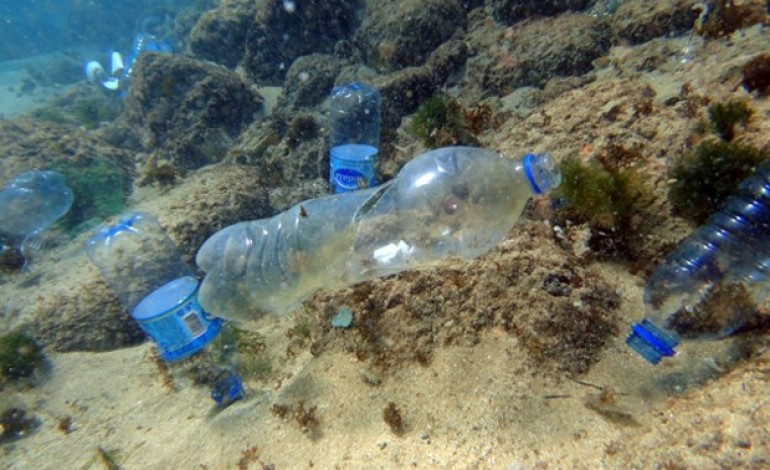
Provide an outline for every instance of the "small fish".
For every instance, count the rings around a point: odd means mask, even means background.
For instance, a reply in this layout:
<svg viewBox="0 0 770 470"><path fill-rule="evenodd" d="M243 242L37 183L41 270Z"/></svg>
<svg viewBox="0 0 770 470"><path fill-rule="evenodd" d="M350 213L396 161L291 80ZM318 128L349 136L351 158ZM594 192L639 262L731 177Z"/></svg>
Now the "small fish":
<svg viewBox="0 0 770 470"><path fill-rule="evenodd" d="M299 215L304 218L308 218L308 214L303 205L300 205L299 208Z"/></svg>

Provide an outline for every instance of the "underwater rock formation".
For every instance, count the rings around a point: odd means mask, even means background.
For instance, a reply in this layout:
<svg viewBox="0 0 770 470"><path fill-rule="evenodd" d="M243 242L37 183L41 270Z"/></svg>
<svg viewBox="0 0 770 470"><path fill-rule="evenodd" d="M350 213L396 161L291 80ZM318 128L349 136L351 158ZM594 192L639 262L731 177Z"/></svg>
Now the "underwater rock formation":
<svg viewBox="0 0 770 470"><path fill-rule="evenodd" d="M257 9L257 2L253 0L223 0L218 8L203 13L191 31L189 37L190 48L195 55L206 60L210 60L229 67L235 67L244 56L246 40Z"/></svg>
<svg viewBox="0 0 770 470"><path fill-rule="evenodd" d="M126 124L132 128L148 153L161 154L175 169L183 171L195 169L221 160L234 140L246 126L260 116L262 109L262 98L250 84L237 74L221 66L179 55L146 53L137 60L132 83L126 102L124 117Z"/></svg>
<svg viewBox="0 0 770 470"><path fill-rule="evenodd" d="M530 17L541 15L544 16L550 16L569 11L577 11L585 9L592 3L591 0L488 0L487 5L491 7L495 19L506 24L512 24Z"/></svg>
<svg viewBox="0 0 770 470"><path fill-rule="evenodd" d="M619 4L616 12L611 19L611 26L613 35L620 39L626 40L634 44L641 44L657 37L681 34L693 27L693 23L698 16L699 10L692 8L697 3L693 0L672 0L665 2L657 2L651 3L645 0L626 0Z"/></svg>
<svg viewBox="0 0 770 470"><path fill-rule="evenodd" d="M610 34L603 20L582 14L564 14L554 18L546 18L536 22L524 23L505 29L500 28L499 37L490 40L490 35L475 38L472 47L476 53L469 61L465 80L477 85L487 93L505 95L522 86L544 86L552 77L579 76L593 69L592 61L606 53L610 46ZM562 32L571 31L567 36Z"/></svg>
<svg viewBox="0 0 770 470"><path fill-rule="evenodd" d="M464 29L466 25L465 15L459 0L399 0L372 10L371 14L366 16L355 36L355 43L359 45L365 62L376 69L393 70L405 67L422 65L436 48L451 37L457 29Z"/></svg>
<svg viewBox="0 0 770 470"><path fill-rule="evenodd" d="M341 69L344 62L332 55L324 54L310 54L296 59L288 70L284 85L283 93L278 103L279 107L289 106L296 107L312 107L318 105L328 96Z"/></svg>
<svg viewBox="0 0 770 470"><path fill-rule="evenodd" d="M303 2L292 8L286 8L281 1L262 2L255 0L227 0L217 8L204 14L190 33L191 50L199 56L231 67L240 64L252 80L262 84L278 85L282 82L288 68L296 58L313 53L332 53L337 42L348 38L357 26L362 0L332 0L321 2Z"/></svg>

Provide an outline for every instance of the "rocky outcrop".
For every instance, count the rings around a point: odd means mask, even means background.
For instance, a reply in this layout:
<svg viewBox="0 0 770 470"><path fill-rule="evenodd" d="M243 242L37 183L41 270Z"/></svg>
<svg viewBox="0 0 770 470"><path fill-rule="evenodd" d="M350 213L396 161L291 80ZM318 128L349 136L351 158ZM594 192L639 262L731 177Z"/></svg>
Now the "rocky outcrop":
<svg viewBox="0 0 770 470"><path fill-rule="evenodd" d="M441 44L453 36L456 30L466 28L465 11L458 0L400 0L379 5L366 16L356 34L355 41L361 50L363 58L368 65L381 70L394 70L405 67L423 65L434 50Z"/></svg>
<svg viewBox="0 0 770 470"><path fill-rule="evenodd" d="M512 24L534 16L553 16L568 11L578 11L586 8L593 2L590 0L487 0L487 5L491 8L494 18L504 24Z"/></svg>
<svg viewBox="0 0 770 470"><path fill-rule="evenodd" d="M621 3L611 20L611 26L613 34L617 39L628 41L634 44L638 44L646 42L657 37L679 35L692 28L695 20L699 14L699 10L693 8L697 2L693 0L669 0L651 3L643 0L628 0Z"/></svg>
<svg viewBox="0 0 770 470"><path fill-rule="evenodd" d="M126 102L124 121L135 132L146 153L160 155L176 169L182 172L220 161L242 130L262 114L262 100L256 89L234 72L221 66L179 55L146 53L140 56L135 67L133 80Z"/></svg>
<svg viewBox="0 0 770 470"><path fill-rule="evenodd" d="M522 86L543 87L552 77L578 76L592 70L594 60L606 53L610 45L610 34L604 20L581 14L564 14L557 17L522 23L505 29L498 27L497 40L491 40L495 35L488 32L478 36L479 40L473 44L476 54L468 61L466 80L486 94L505 95Z"/></svg>

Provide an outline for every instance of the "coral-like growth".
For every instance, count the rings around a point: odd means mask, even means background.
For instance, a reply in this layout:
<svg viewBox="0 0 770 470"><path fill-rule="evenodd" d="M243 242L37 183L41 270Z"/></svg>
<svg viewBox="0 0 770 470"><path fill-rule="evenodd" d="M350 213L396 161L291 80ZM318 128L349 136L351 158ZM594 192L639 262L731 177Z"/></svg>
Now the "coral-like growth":
<svg viewBox="0 0 770 470"><path fill-rule="evenodd" d="M704 223L711 214L720 208L742 180L751 175L758 164L768 159L768 153L751 146L730 142L705 140L695 150L676 163L671 173L672 178L676 181L670 186L669 199L677 214L688 218L699 224Z"/></svg>
<svg viewBox="0 0 770 470"><path fill-rule="evenodd" d="M755 57L745 64L742 73L742 84L745 89L750 92L756 91L763 95L770 91L770 54L765 53Z"/></svg>
<svg viewBox="0 0 770 470"><path fill-rule="evenodd" d="M420 105L413 117L409 130L411 134L419 139L429 148L433 148L451 145L478 145L475 135L482 132L491 119L491 114L486 107L479 106L466 111L457 101L450 97L442 95L437 95L430 98Z"/></svg>
<svg viewBox="0 0 770 470"><path fill-rule="evenodd" d="M751 117L753 112L743 100L733 100L725 104L719 103L710 106L708 110L710 125L712 130L724 140L729 141L733 139L735 135L735 126L738 124L745 126Z"/></svg>
<svg viewBox="0 0 770 470"><path fill-rule="evenodd" d="M44 358L41 347L30 337L22 333L10 333L0 336L0 381L13 380L30 376L42 362Z"/></svg>

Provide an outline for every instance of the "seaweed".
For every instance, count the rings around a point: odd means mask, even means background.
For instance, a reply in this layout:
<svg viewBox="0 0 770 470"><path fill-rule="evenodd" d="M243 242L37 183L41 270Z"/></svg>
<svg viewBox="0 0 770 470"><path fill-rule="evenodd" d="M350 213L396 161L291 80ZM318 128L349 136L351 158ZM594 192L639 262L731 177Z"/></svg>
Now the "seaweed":
<svg viewBox="0 0 770 470"><path fill-rule="evenodd" d="M705 140L698 145L695 150L677 162L671 172L671 177L674 181L669 189L669 198L675 214L689 219L699 224L704 223L712 213L719 209L735 190L740 182L752 174L756 166L768 159L768 152L751 146L732 142Z"/></svg>
<svg viewBox="0 0 770 470"><path fill-rule="evenodd" d="M87 129L97 129L103 122L115 120L119 113L119 108L113 103L105 98L87 98L76 101L72 109L72 113L80 124Z"/></svg>
<svg viewBox="0 0 770 470"><path fill-rule="evenodd" d="M13 332L0 336L0 381L16 380L25 377L29 377L41 364L44 359L42 349L35 340L25 334L18 332Z"/></svg>
<svg viewBox="0 0 770 470"><path fill-rule="evenodd" d="M83 162L78 162L74 160L63 160L53 164L51 169L59 172L64 176L74 195L74 202L69 212L59 221L65 229L69 231L77 232L81 224L93 218L101 220L119 213L123 210L125 198L124 192L124 181L127 176L123 170L112 162L102 158L96 157Z"/></svg>
<svg viewBox="0 0 770 470"><path fill-rule="evenodd" d="M711 130L724 140L731 141L735 136L735 126L739 124L745 126L751 117L753 112L743 100L733 100L723 104L719 103L712 105L708 108L708 112Z"/></svg>
<svg viewBox="0 0 770 470"><path fill-rule="evenodd" d="M450 145L478 145L475 135L481 132L490 120L491 111L483 107L478 107L466 110L454 99L448 96L440 94L428 99L419 106L412 119L408 132L415 137L419 139L428 147L432 148Z"/></svg>
<svg viewBox="0 0 770 470"><path fill-rule="evenodd" d="M587 223L592 230L592 236L589 242L590 247L601 257L609 257L620 255L631 260L634 252L628 249L634 239L643 235L653 223L654 218L644 212L651 205L652 197L645 187L645 182L639 172L631 167L624 167L617 163L610 163L609 159L583 161L574 155L566 159L559 165L562 176L562 183L553 193L554 200L563 202L558 215L574 223ZM631 158L625 154L624 159Z"/></svg>

